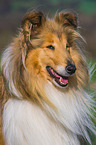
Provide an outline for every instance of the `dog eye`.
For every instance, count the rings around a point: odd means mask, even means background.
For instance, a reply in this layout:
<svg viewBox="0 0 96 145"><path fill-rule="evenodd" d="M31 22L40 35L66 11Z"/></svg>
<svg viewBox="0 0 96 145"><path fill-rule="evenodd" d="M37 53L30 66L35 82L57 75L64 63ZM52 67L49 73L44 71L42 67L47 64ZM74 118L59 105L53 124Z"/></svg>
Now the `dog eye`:
<svg viewBox="0 0 96 145"><path fill-rule="evenodd" d="M45 48L48 48L54 50L55 48L51 45L50 45Z"/></svg>

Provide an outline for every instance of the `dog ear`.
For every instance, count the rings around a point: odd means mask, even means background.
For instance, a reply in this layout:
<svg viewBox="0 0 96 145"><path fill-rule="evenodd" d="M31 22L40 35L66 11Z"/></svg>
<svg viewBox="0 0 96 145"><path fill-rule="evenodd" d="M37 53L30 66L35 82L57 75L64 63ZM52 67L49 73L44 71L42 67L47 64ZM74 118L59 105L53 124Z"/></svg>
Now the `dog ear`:
<svg viewBox="0 0 96 145"><path fill-rule="evenodd" d="M25 41L27 45L30 44L31 37L32 38L36 37L37 33L38 34L41 27L46 20L46 19L42 12L38 12L32 11L34 12L28 12L25 16L22 21L22 24L21 25L23 29L23 33L24 35Z"/></svg>
<svg viewBox="0 0 96 145"><path fill-rule="evenodd" d="M55 21L62 24L62 25L66 27L67 26L69 26L75 29L76 29L78 24L77 20L77 16L73 13L69 12L60 12L59 14L55 16Z"/></svg>

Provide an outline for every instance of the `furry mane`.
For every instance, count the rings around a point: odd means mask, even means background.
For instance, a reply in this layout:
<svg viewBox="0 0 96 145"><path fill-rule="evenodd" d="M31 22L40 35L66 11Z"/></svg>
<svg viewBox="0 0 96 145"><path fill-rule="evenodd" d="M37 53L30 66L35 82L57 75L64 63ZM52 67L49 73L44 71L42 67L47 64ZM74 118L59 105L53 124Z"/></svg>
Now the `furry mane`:
<svg viewBox="0 0 96 145"><path fill-rule="evenodd" d="M49 19L41 12L33 11L26 14L22 21L20 31L17 37L13 41L9 47L5 50L2 56L1 65L1 69L4 83L5 95L2 99L6 99L3 110L2 116L3 128L3 133L6 145L33 145L31 144L37 145L39 141L39 145L54 145L52 144L61 145L80 145L79 141L78 136L83 136L91 145L91 141L87 131L87 129L91 130L92 132L96 134L94 125L91 120L92 115L91 110L94 106L93 95L88 92L89 83L90 77L90 72L87 65L86 60L78 44L78 41L82 41L83 38L80 34L78 30L78 23L77 16L72 13L68 12L61 12L55 15L54 19ZM74 72L66 72L66 68L70 66L74 67ZM49 71L46 69L49 68Z"/></svg>

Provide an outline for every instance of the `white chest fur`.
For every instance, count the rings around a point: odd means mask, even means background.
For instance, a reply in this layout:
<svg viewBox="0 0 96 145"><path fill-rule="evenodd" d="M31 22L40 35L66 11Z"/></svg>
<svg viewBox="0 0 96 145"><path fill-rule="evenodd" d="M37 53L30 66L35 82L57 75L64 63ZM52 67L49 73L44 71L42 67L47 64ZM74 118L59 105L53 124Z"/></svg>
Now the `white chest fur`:
<svg viewBox="0 0 96 145"><path fill-rule="evenodd" d="M65 92L57 89L50 83L46 85L44 89L47 97L56 107L57 108L57 112L56 112L50 107L45 103L44 104L43 109L42 109L37 105L31 102L23 100L19 100L11 99L5 104L3 114L3 128L4 136L6 141L6 145L58 145L80 145L80 144L77 138L77 135L81 135L85 137L89 142L91 145L91 142L86 130L86 126L88 128L94 132L93 125L89 117L90 113L89 109L92 101L91 96L88 94L82 89L82 91L76 90L71 90L71 92ZM47 114L44 112L47 111Z"/></svg>
<svg viewBox="0 0 96 145"><path fill-rule="evenodd" d="M64 130L65 129L61 127L57 124L53 123L39 107L26 101L14 100L9 100L6 104L4 108L3 119L3 126L4 136L6 141L6 145L55 145L79 145L79 143L76 137L69 132Z"/></svg>

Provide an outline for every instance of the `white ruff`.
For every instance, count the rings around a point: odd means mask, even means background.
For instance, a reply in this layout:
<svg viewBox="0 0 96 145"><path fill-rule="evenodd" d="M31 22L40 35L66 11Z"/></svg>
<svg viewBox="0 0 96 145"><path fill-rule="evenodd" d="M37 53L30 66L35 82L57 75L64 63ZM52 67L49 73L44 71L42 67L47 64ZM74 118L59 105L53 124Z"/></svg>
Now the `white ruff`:
<svg viewBox="0 0 96 145"><path fill-rule="evenodd" d="M96 133L94 127L92 126L94 126L89 116L92 116L91 112L90 114L90 109L92 109L92 105L94 102L92 100L93 96L90 96L82 87L82 89L80 92L77 88L77 90L70 90L70 92L68 93L66 92L66 88L62 91L59 89L57 89L50 83L45 86L46 94L47 98L57 107L58 111L56 112L46 104L46 106L48 110L49 111L51 116L57 121L61 123L65 128L75 135L80 135L86 138L91 145L91 142L87 132L86 127L88 128L95 133ZM75 145L77 145L76 143L75 141Z"/></svg>
<svg viewBox="0 0 96 145"><path fill-rule="evenodd" d="M21 93L16 90L13 80L13 77L12 79L14 71L16 66L13 62L13 61L15 57L15 52L13 50L13 46L12 48L11 46L7 48L4 52L2 56L1 65L1 69L3 72L3 74L7 81L7 86L8 84L7 88L8 86L10 93L11 93L18 97L18 98L22 98L22 97Z"/></svg>
<svg viewBox="0 0 96 145"><path fill-rule="evenodd" d="M76 134L83 135L87 138L90 143L90 140L87 134L86 130L84 126L86 126L92 130L91 126L87 113L89 114L89 112L81 97L81 95L85 95L85 100L89 106L89 104L90 100L87 99L91 96L89 96L85 92L85 94L78 92L78 91L73 94L64 93L59 91L53 86L50 84L45 86L46 95L53 103L58 109L57 113L52 109L45 104L46 108L47 107L49 114L49 116L46 115L45 111L41 110L40 107L34 104L27 101L26 101L11 99L5 104L3 115L3 128L4 136L6 141L6 145L80 145ZM55 120L51 118L49 117L53 117Z"/></svg>

